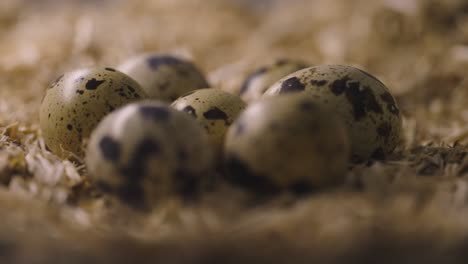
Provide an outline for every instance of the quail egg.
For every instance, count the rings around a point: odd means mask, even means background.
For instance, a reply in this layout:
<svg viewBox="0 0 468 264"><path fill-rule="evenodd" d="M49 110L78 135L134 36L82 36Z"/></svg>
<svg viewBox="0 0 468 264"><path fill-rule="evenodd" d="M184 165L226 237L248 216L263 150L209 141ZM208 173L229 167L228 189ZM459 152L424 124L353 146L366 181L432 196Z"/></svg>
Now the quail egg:
<svg viewBox="0 0 468 264"><path fill-rule="evenodd" d="M303 193L315 188L325 188L342 182L346 174L349 152L348 138L344 125L338 117L315 102L313 98L299 94L292 94L283 96L261 99L249 105L240 115L227 132L224 157L227 177L230 182L246 187L256 192L269 194L284 190Z"/></svg>
<svg viewBox="0 0 468 264"><path fill-rule="evenodd" d="M187 113L194 117L204 128L208 134L213 145L217 151L221 152L223 145L226 131L246 105L244 101L238 96L225 92L219 89L211 88L207 89L200 89L191 92L173 102L172 106L176 109Z"/></svg>
<svg viewBox="0 0 468 264"><path fill-rule="evenodd" d="M241 87L239 94L243 100L247 102L251 102L260 98L263 94L270 86L283 77L297 71L309 67L304 63L299 61L295 61L280 59L275 62L259 68L248 76Z"/></svg>
<svg viewBox="0 0 468 264"><path fill-rule="evenodd" d="M351 159L355 162L362 162L370 158L383 159L394 150L400 141L402 123L399 109L393 97L386 86L375 77L364 71L351 66L335 65L321 65L301 70L285 77L270 87L264 96L304 91L314 97L316 102L329 107L340 116L345 123L348 131L351 144Z"/></svg>
<svg viewBox="0 0 468 264"><path fill-rule="evenodd" d="M148 210L158 201L172 195L181 195L185 198L189 198L196 193L203 177L208 175L213 166L213 153L206 134L196 121L188 115L172 108L164 103L156 101L145 101L127 105L104 118L93 132L88 145L85 159L88 171L91 177L104 192L113 195L132 208L143 210Z"/></svg>
<svg viewBox="0 0 468 264"><path fill-rule="evenodd" d="M144 89L150 98L170 102L192 90L210 87L204 76L194 64L188 61L171 55L155 54L144 54L129 59L117 68L135 79Z"/></svg>
<svg viewBox="0 0 468 264"><path fill-rule="evenodd" d="M60 77L50 85L42 102L40 109L40 125L45 142L48 148L60 157L65 158L71 153L82 155L82 142L89 136L91 132L103 117L113 110L130 102L147 97L141 87L132 79L128 76L111 68L93 68L73 71L65 74Z"/></svg>

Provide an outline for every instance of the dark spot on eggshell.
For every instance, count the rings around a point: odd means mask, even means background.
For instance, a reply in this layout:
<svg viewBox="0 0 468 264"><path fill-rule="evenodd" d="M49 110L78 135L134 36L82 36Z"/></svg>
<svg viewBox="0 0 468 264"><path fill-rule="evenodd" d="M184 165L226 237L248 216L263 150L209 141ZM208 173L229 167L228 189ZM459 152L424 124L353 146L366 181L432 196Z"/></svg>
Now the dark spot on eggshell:
<svg viewBox="0 0 468 264"><path fill-rule="evenodd" d="M342 94L346 89L347 87L347 82L351 79L347 76L342 77L344 78L338 79L336 80L331 83L329 87L330 87L331 92L337 96Z"/></svg>
<svg viewBox="0 0 468 264"><path fill-rule="evenodd" d="M377 133L381 136L387 138L391 133L392 128L390 124L386 122L384 123L382 123L377 129Z"/></svg>
<svg viewBox="0 0 468 264"><path fill-rule="evenodd" d="M261 67L247 77L247 78L242 85L239 94L241 95L245 93L248 89L252 81L259 76L267 72L269 68L265 67Z"/></svg>
<svg viewBox="0 0 468 264"><path fill-rule="evenodd" d="M225 163L226 171L226 176L228 181L235 185L241 186L245 188L255 192L259 194L268 195L275 194L279 192L280 188L276 185L267 177L263 175L259 175L253 172L249 167L247 163L243 161L235 155L229 152L226 157Z"/></svg>
<svg viewBox="0 0 468 264"><path fill-rule="evenodd" d="M358 121L366 116L368 112L383 113L383 111L381 107L377 101L373 92L369 87L364 87L363 90L358 82L353 82L346 88L345 93L346 97L352 106L354 114L354 118Z"/></svg>
<svg viewBox="0 0 468 264"><path fill-rule="evenodd" d="M126 84L127 89L131 91L129 92L135 93L135 88L131 87L133 86L127 85Z"/></svg>
<svg viewBox="0 0 468 264"><path fill-rule="evenodd" d="M299 92L304 90L305 89L305 85L301 82L299 78L295 77L292 77L282 82L281 87L279 93L281 94L295 92Z"/></svg>
<svg viewBox="0 0 468 264"><path fill-rule="evenodd" d="M116 70L112 68L108 67L106 67L105 70L113 72L116 72Z"/></svg>
<svg viewBox="0 0 468 264"><path fill-rule="evenodd" d="M150 119L156 121L167 121L169 118L170 114L169 110L164 107L154 106L140 106L139 111L143 117L143 118Z"/></svg>
<svg viewBox="0 0 468 264"><path fill-rule="evenodd" d="M382 148L380 147L376 149L375 149L371 156L372 159L379 160L384 160L385 158L385 154Z"/></svg>
<svg viewBox="0 0 468 264"><path fill-rule="evenodd" d="M358 90L360 89L360 82L355 80L349 80L351 81L347 82L347 88L350 89L355 90L353 91Z"/></svg>
<svg viewBox="0 0 468 264"><path fill-rule="evenodd" d="M213 107L207 111L203 113L203 115L206 119L215 120L219 120L219 119L223 120L227 120L228 118L227 114L223 111L216 107Z"/></svg>
<svg viewBox="0 0 468 264"><path fill-rule="evenodd" d="M191 106L190 105L185 107L181 110L187 113L196 118L197 118L196 110Z"/></svg>
<svg viewBox="0 0 468 264"><path fill-rule="evenodd" d="M159 143L151 139L144 139L136 146L127 165L120 169L121 173L127 177L128 179L132 179L134 181L139 181L145 176L146 172L146 164L148 160L152 156L154 156L159 154L161 150Z"/></svg>
<svg viewBox="0 0 468 264"><path fill-rule="evenodd" d="M76 93L82 95L84 94L84 90L78 90L80 89L76 90Z"/></svg>
<svg viewBox="0 0 468 264"><path fill-rule="evenodd" d="M324 86L328 84L328 81L326 80L311 80L310 83L315 86L320 87Z"/></svg>
<svg viewBox="0 0 468 264"><path fill-rule="evenodd" d="M310 76L311 76L316 73L317 69L317 67L309 67L307 71L309 73L306 73ZM325 74L318 74L323 76Z"/></svg>
<svg viewBox="0 0 468 264"><path fill-rule="evenodd" d="M120 159L121 151L121 147L119 143L119 142L113 139L109 136L105 136L100 140L99 145L99 147L104 159L114 162L118 161Z"/></svg>
<svg viewBox="0 0 468 264"><path fill-rule="evenodd" d="M94 78L90 79L92 80L88 80L85 86L87 90L96 90L99 86L105 82L105 80L98 80Z"/></svg>
<svg viewBox="0 0 468 264"><path fill-rule="evenodd" d="M72 131L73 130L73 126L70 124L67 125L67 130Z"/></svg>
<svg viewBox="0 0 468 264"><path fill-rule="evenodd" d="M170 65L170 66L174 65L178 65L183 63L183 61L177 58L172 56L162 55L154 55L156 56L152 56L146 60L149 66L152 70L156 70L161 66L166 65Z"/></svg>
<svg viewBox="0 0 468 264"><path fill-rule="evenodd" d="M118 95L127 99L130 99L128 95L127 94L123 92L121 92L117 93L120 94Z"/></svg>
<svg viewBox="0 0 468 264"><path fill-rule="evenodd" d="M380 95L381 99L387 104L387 108L391 113L395 115L399 115L399 110L393 97L389 92L385 92L384 94Z"/></svg>

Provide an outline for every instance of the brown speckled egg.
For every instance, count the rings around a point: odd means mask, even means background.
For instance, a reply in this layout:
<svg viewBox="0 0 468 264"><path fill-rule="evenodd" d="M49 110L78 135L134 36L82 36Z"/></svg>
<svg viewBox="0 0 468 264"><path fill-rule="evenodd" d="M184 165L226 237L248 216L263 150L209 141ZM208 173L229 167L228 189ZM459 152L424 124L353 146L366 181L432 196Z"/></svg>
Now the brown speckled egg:
<svg viewBox="0 0 468 264"><path fill-rule="evenodd" d="M199 189L201 180L208 175L213 167L213 157L207 135L195 120L185 113L176 110L161 102L149 101L145 101L137 103L130 104L106 116L92 133L86 154L86 162L89 173L92 178L103 191L118 198L123 202L136 209L148 210L159 201L173 195L179 195L183 198L192 198Z"/></svg>
<svg viewBox="0 0 468 264"><path fill-rule="evenodd" d="M317 104L313 98L299 94L293 94L262 99L249 105L241 114L229 129L226 137L224 157L227 177L229 181L260 193L265 193L269 194L284 190L303 193L313 189L331 186L342 183L346 175L349 153L348 139L345 128L340 119L331 112Z"/></svg>
<svg viewBox="0 0 468 264"><path fill-rule="evenodd" d="M45 142L48 148L57 155L63 158L67 157L71 152L81 156L82 153L82 141L89 136L91 132L103 117L115 109L128 103L137 100L147 97L147 96L138 84L128 76L111 68L94 68L78 70L64 74L49 86L40 108L40 125Z"/></svg>
<svg viewBox="0 0 468 264"><path fill-rule="evenodd" d="M144 54L129 59L119 66L118 69L135 79L143 88L150 98L160 100L167 102L171 102L190 91L197 89L206 88L210 87L204 76L196 66L191 62L172 55L156 54Z"/></svg>
<svg viewBox="0 0 468 264"><path fill-rule="evenodd" d="M219 89L210 88L208 89L200 89L189 93L173 102L172 107L181 111L186 112L195 118L204 128L208 134L216 150L221 151L224 141L226 131L246 105L244 101L238 96L225 92Z"/></svg>
<svg viewBox="0 0 468 264"><path fill-rule="evenodd" d="M248 76L244 82L240 90L239 94L243 100L249 103L259 99L269 87L282 78L292 73L305 68L308 67L304 62L298 61L281 59L272 63L259 68Z"/></svg>
<svg viewBox="0 0 468 264"><path fill-rule="evenodd" d="M335 65L321 65L301 70L285 77L269 88L265 94L267 96L297 92L304 92L313 96L317 102L330 108L340 116L347 126L351 144L351 159L356 162L361 162L370 158L383 159L394 150L400 141L402 123L399 109L393 97L386 86L375 77L364 71L351 66Z"/></svg>

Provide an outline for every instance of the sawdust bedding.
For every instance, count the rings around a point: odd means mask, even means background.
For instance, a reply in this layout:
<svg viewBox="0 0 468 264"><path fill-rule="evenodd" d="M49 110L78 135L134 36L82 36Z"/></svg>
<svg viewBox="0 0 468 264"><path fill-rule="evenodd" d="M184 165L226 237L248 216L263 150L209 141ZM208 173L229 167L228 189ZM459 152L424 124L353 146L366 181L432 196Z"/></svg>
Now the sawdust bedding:
<svg viewBox="0 0 468 264"><path fill-rule="evenodd" d="M468 6L464 0L352 1L339 0L293 1L202 0L88 1L53 1L1 0L0 6L0 189L0 263L269 263L464 263L468 256L468 209L467 104L468 83L466 79L468 66ZM97 65L115 65L131 55L145 51L171 52L193 59L207 74L211 83L227 91L236 92L247 75L259 66L279 57L304 60L313 64L336 63L355 65L368 70L386 83L396 98L404 116L404 144L385 162L371 162L351 168L345 184L337 189L300 198L286 194L271 201L256 202L250 195L226 185L207 195L195 205L187 206L175 200L168 201L148 215L137 214L102 195L93 187L80 160L64 161L46 151L38 126L38 107L48 83L63 72L76 68Z"/></svg>

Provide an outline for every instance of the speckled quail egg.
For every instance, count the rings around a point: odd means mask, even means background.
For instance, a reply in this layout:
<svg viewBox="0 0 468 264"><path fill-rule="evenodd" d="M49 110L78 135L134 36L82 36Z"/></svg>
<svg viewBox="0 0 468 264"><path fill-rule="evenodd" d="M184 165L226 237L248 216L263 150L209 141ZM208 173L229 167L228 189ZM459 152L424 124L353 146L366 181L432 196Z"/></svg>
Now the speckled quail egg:
<svg viewBox="0 0 468 264"><path fill-rule="evenodd" d="M296 61L281 59L272 63L259 68L248 76L241 87L239 94L243 100L247 102L251 102L260 98L267 89L277 81L286 76L292 73L305 68L308 67L306 64L300 61Z"/></svg>
<svg viewBox="0 0 468 264"><path fill-rule="evenodd" d="M143 54L129 59L119 66L118 69L132 77L139 83L149 96L149 98L170 102L192 90L210 87L204 76L196 66L191 62L171 55L157 54Z"/></svg>
<svg viewBox="0 0 468 264"><path fill-rule="evenodd" d="M386 86L375 77L364 71L351 66L335 65L321 65L298 71L283 78L268 89L264 96L304 91L314 97L316 101L329 107L343 119L348 131L351 144L351 159L355 162L361 162L370 158L383 159L394 150L400 141L402 123L399 109L393 97Z"/></svg>
<svg viewBox="0 0 468 264"><path fill-rule="evenodd" d="M210 88L208 89L200 89L191 92L173 102L172 106L176 109L186 112L194 117L204 128L208 134L215 149L220 152L223 146L226 131L246 105L244 101L238 96L225 92L219 89Z"/></svg>
<svg viewBox="0 0 468 264"><path fill-rule="evenodd" d="M180 195L186 198L196 193L197 189L203 178L209 174L213 166L213 153L209 145L208 137L199 124L187 114L173 109L164 103L156 101L144 101L137 103L130 104L112 113L103 119L92 134L87 150L85 159L88 171L91 177L103 191L116 197L126 204L136 209L148 210L160 200L172 195Z"/></svg>
<svg viewBox="0 0 468 264"><path fill-rule="evenodd" d="M227 177L229 181L260 193L276 193L282 190L288 190L302 193L313 189L329 187L342 182L346 174L349 154L349 148L346 130L341 120L325 108L316 103L313 98L299 94L292 94L258 100L247 107L229 129L226 137L224 157Z"/></svg>
<svg viewBox="0 0 468 264"><path fill-rule="evenodd" d="M61 76L49 86L40 108L40 125L45 142L48 148L60 157L65 158L71 153L82 155L82 142L89 136L91 132L103 117L115 109L133 101L147 97L141 87L135 81L125 74L110 68L92 68L78 70L67 73Z"/></svg>

